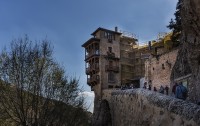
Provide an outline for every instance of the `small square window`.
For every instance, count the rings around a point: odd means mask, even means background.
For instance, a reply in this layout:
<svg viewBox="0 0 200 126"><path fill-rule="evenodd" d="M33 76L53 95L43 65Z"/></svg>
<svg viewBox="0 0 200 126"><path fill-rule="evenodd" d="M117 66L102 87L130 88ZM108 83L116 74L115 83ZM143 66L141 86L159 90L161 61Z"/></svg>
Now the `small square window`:
<svg viewBox="0 0 200 126"><path fill-rule="evenodd" d="M165 69L165 67L163 63L162 65L162 69Z"/></svg>

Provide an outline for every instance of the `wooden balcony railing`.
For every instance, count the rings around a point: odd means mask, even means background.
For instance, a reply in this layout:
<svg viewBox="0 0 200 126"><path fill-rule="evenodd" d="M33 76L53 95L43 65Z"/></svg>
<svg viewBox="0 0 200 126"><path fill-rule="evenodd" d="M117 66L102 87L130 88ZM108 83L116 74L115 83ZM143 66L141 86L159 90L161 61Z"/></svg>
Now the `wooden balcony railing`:
<svg viewBox="0 0 200 126"><path fill-rule="evenodd" d="M95 65L91 65L91 66L86 68L86 74L88 75L92 72L98 72L99 70L99 64L93 64Z"/></svg>
<svg viewBox="0 0 200 126"><path fill-rule="evenodd" d="M85 56L86 59L93 56L99 56L100 54L100 52L96 50L97 51L93 51L89 53Z"/></svg>
<svg viewBox="0 0 200 126"><path fill-rule="evenodd" d="M94 74L93 76L92 74L92 77L87 78L87 83L89 86L98 84L99 82L99 75Z"/></svg>

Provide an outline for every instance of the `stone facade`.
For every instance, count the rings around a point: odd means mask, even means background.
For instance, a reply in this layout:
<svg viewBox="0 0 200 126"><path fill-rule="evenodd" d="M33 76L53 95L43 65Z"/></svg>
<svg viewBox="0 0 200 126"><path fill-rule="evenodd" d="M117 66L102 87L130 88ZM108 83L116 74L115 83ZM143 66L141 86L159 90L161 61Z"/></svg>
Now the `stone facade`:
<svg viewBox="0 0 200 126"><path fill-rule="evenodd" d="M115 40L112 40L112 42L108 42L110 41L106 38L105 37L101 37L100 43L99 48L100 46L100 60L99 65L101 69L100 70L100 82L102 85L102 89L106 89L116 87L114 86L118 86L122 83L120 81L119 64L119 57L120 59L119 45L120 37L121 36L113 34L115 35ZM113 80L111 79L109 79L109 73L113 74ZM104 31L98 31L102 34L104 34ZM117 71L114 71L114 69L117 69ZM111 57L107 56L110 55L111 55ZM111 50L108 49L111 48ZM111 70L112 68L113 70L113 71ZM112 56L113 54L113 58ZM109 69L110 67L110 71ZM110 53L112 54L109 54Z"/></svg>
<svg viewBox="0 0 200 126"><path fill-rule="evenodd" d="M170 78L171 76L171 72L176 60L177 56L178 49L174 49L174 50L165 53L156 57L150 57L147 61L146 59L145 66L145 79L148 83L151 79L152 87L156 87L158 90L162 84L163 88L164 87L166 86L171 87L171 82Z"/></svg>
<svg viewBox="0 0 200 126"><path fill-rule="evenodd" d="M96 30L90 35L94 36L91 38L82 45L85 49L85 57L86 67L87 83L90 87L91 85L91 90L94 91L95 95L95 101L101 100L102 96L102 90L115 87L120 85L121 84L120 80L119 65L119 60L120 56L119 45L121 33L117 32L118 31L113 31L102 28L99 28Z"/></svg>

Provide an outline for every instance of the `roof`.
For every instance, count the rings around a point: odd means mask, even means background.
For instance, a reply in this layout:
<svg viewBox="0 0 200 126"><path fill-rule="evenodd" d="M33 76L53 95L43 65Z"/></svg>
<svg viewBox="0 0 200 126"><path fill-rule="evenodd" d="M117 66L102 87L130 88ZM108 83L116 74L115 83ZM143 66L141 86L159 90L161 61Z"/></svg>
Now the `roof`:
<svg viewBox="0 0 200 126"><path fill-rule="evenodd" d="M105 31L110 32L121 35L122 33L110 30L103 28L100 27L96 29L91 35L93 35L94 36L97 32L101 30L101 31Z"/></svg>
<svg viewBox="0 0 200 126"><path fill-rule="evenodd" d="M97 38L92 37L94 38L91 38L82 45L82 47L85 47L92 42L97 41L95 42L99 42L101 40Z"/></svg>

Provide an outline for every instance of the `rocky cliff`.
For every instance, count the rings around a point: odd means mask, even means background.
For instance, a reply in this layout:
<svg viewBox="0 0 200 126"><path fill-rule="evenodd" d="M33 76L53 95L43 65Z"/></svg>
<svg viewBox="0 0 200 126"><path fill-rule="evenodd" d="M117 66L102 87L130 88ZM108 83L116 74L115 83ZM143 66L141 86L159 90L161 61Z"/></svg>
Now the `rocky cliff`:
<svg viewBox="0 0 200 126"><path fill-rule="evenodd" d="M94 111L92 122L92 126L112 126L112 123L110 109L109 104L107 100L103 100L96 103L96 109Z"/></svg>
<svg viewBox="0 0 200 126"><path fill-rule="evenodd" d="M181 38L181 48L179 52L177 57L178 57L173 69L172 76L171 78L175 78L190 73L192 74L191 79L190 85L188 85L188 87L190 91L189 97L192 102L198 102L200 97L200 1L198 0L183 0L183 2L181 12L181 23L182 27Z"/></svg>

